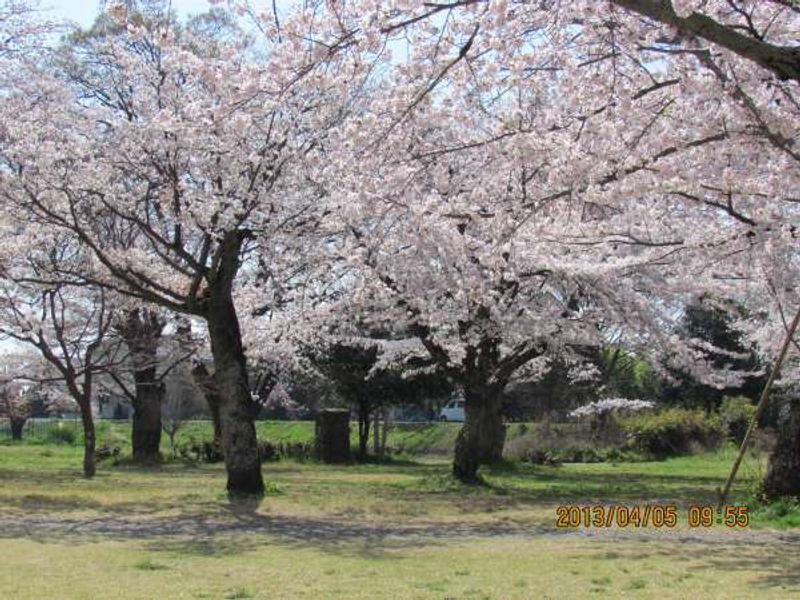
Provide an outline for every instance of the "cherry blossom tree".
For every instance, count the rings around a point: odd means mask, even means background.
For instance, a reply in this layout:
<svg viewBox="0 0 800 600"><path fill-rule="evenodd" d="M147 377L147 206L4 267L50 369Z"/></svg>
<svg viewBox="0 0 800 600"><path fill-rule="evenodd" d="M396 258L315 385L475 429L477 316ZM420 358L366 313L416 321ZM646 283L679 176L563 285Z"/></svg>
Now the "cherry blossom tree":
<svg viewBox="0 0 800 600"><path fill-rule="evenodd" d="M3 364L3 372L0 378L0 415L8 419L13 440L21 440L25 423L31 417L32 409L32 397L30 393L30 385L26 386L21 382L14 380L21 374L12 372L14 370L8 368L10 360L7 354L1 357Z"/></svg>
<svg viewBox="0 0 800 600"><path fill-rule="evenodd" d="M73 409L75 403L55 385L61 380L58 375L39 354L26 348L15 351L8 351L0 355L0 414L8 419L13 440L21 440L25 423L29 418L42 411L53 413Z"/></svg>
<svg viewBox="0 0 800 600"><path fill-rule="evenodd" d="M495 456L503 434L498 398L509 381L523 369L542 371L551 355L575 355L623 330L625 346L645 356L666 355L673 363L695 364L698 354L663 331L671 313L703 293L766 305L778 296L796 306L798 214L798 97L796 60L800 13L786 2L595 1L511 3L470 0L440 3L362 1L303 5L283 16L255 11L246 3L230 2L255 21L261 33L259 49L227 39L211 46L161 20L146 23L115 7L109 35L93 37L58 70L26 64L5 70L3 203L11 214L72 235L91 258L68 275L206 321L211 342L230 492L262 491L240 319L242 309L264 315L262 303L274 304L276 280L305 282L296 289L317 294L327 276L343 302L383 323L390 320L416 334L441 369L466 390L467 420L458 441L453 473L465 480L476 480L478 465Z"/></svg>
<svg viewBox="0 0 800 600"><path fill-rule="evenodd" d="M301 40L308 25L305 14L284 23L283 33L270 38L260 60L252 61L239 39L219 41L210 52L192 32L173 29L168 20L144 21L129 14L127 21L109 25L109 35L88 37L63 64L69 68L28 70L14 81L13 92L3 106L4 114L27 115L11 123L4 135L5 160L11 167L3 186L4 205L47 227L70 233L88 250L88 260L71 274L85 281L204 321L210 337L215 379L219 387L223 445L230 493L263 493L245 356L234 298L241 269L248 277L263 269L253 255L273 270L281 258L289 262L301 256L297 237L315 226L322 192L308 176L308 169L324 159L326 132L346 114L355 97L364 92L359 85L368 66L343 56L338 62Z"/></svg>
<svg viewBox="0 0 800 600"><path fill-rule="evenodd" d="M767 0L759 2L737 0L729 1L667 0L611 0L614 4L671 27L681 36L701 38L755 63L764 69L772 72L781 80L800 81L800 56L794 39L770 35L771 21L786 20L796 19L800 9L793 0Z"/></svg>
<svg viewBox="0 0 800 600"><path fill-rule="evenodd" d="M401 37L410 41L407 60L389 74L385 92L343 133L341 146L354 149L347 177L335 181L343 225L353 236L340 255L355 257L365 266L364 288L379 280L384 288L360 294L378 302L390 319L405 318L444 368L465 387L468 414L453 470L462 479L474 479L477 466L502 437L497 397L516 370L553 352L601 344L615 328L627 332L627 343L647 357L660 352L676 363L699 365L697 352L662 332L670 312L711 290L723 297L767 298L765 272L781 278L777 286L791 291L797 272L797 106L797 82L780 78L709 34L709 45L686 29L677 37L659 23L609 3L586 2L513 5L502 2L394 3L391 8L369 2L331 6L342 37L357 36L366 51L385 57ZM796 12L776 2L727 13L732 34L739 30L738 20L751 19L751 29L775 47L794 43L800 21ZM733 373L714 374L704 366L706 376L735 377Z"/></svg>
<svg viewBox="0 0 800 600"><path fill-rule="evenodd" d="M177 456L176 436L187 420L197 413L197 405L195 399L199 391L194 379L188 372L177 370L171 379L168 387L165 391L162 410L163 418L159 420L159 424L169 438L173 459Z"/></svg>
<svg viewBox="0 0 800 600"><path fill-rule="evenodd" d="M165 392L165 379L179 366L189 360L196 351L198 344L189 337L181 334L180 328L169 322L165 312L147 305L141 306L132 306L116 317L113 328L114 334L123 341L128 349L125 363L107 373L115 388L123 393L130 401L134 409L132 420L132 449L134 461L150 463L160 460L159 448L162 428L161 419L161 407Z"/></svg>
<svg viewBox="0 0 800 600"><path fill-rule="evenodd" d="M132 422L132 449L134 461L145 462L158 461L161 429L161 405L164 391L163 378L159 376L159 344L165 323L158 312L143 307L130 309L115 327L116 331L125 342L129 350L133 382L133 391L118 373L109 374L117 385L131 401L134 411Z"/></svg>
<svg viewBox="0 0 800 600"><path fill-rule="evenodd" d="M774 364L782 354L778 344L788 341L789 346L779 373L777 384L785 400L783 418L779 425L776 444L770 456L764 483L764 492L769 499L784 496L795 496L800 493L800 478L797 473L800 468L800 402L798 384L800 380L800 335L796 334L797 322L800 317L800 300L797 296L796 286L792 288L772 286L773 301L759 317L750 319L745 325L751 339L756 342L766 361ZM793 326L796 333L789 338ZM794 317L790 312L794 307Z"/></svg>
<svg viewBox="0 0 800 600"><path fill-rule="evenodd" d="M84 448L83 471L87 478L95 475L95 450L96 440L92 404L92 395L97 377L118 365L123 360L117 344L107 344L113 316L113 308L105 291L60 284L46 286L9 280L7 270L0 288L0 337L28 347L40 353L43 360L50 364L55 373L54 379L61 381L79 408L84 434Z"/></svg>
<svg viewBox="0 0 800 600"><path fill-rule="evenodd" d="M0 4L0 30L3 35L0 41L0 61L11 57L18 58L41 52L46 49L43 39L46 34L57 32L60 25L44 18L38 2L27 0L3 0Z"/></svg>

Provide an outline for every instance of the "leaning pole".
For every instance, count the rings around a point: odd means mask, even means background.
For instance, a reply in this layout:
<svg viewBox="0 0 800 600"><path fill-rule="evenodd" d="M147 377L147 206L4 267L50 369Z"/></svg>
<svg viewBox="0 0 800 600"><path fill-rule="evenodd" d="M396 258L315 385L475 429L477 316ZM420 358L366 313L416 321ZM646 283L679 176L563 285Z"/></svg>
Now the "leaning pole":
<svg viewBox="0 0 800 600"><path fill-rule="evenodd" d="M730 474L723 489L720 493L719 508L721 510L727 498L741 463L750 441L752 434L756 427L759 419L765 408L771 387L784 361L794 335L800 322L800 307L799 307L789 327L778 357L771 371L768 379L763 389L755 411L743 440L737 457L734 463Z"/></svg>

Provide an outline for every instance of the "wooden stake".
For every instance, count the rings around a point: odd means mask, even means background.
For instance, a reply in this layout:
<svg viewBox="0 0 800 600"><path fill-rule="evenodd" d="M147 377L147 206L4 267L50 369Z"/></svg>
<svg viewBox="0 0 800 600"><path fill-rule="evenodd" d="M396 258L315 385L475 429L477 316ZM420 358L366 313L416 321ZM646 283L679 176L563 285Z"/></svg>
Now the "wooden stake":
<svg viewBox="0 0 800 600"><path fill-rule="evenodd" d="M763 389L753 417L750 423L741 445L739 453L734 463L730 474L727 480L724 488L720 493L719 510L722 510L729 493L750 440L750 439L760 417L764 410L771 387L784 361L795 332L800 322L800 307L797 312L787 331L787 334L780 352L767 381Z"/></svg>

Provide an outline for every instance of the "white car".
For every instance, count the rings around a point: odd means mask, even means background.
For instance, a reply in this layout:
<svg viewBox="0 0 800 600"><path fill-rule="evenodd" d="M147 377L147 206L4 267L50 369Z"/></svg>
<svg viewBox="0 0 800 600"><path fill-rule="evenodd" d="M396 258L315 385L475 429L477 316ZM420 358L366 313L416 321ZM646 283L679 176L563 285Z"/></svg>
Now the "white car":
<svg viewBox="0 0 800 600"><path fill-rule="evenodd" d="M441 410L439 416L439 421L465 422L465 410L464 405L465 403L463 399L456 399L448 402Z"/></svg>

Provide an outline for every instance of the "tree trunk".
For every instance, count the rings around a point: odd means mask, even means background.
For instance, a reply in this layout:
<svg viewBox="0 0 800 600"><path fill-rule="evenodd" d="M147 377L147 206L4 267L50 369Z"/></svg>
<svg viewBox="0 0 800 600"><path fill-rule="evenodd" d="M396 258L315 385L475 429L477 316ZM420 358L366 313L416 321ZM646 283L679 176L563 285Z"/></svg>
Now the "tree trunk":
<svg viewBox="0 0 800 600"><path fill-rule="evenodd" d="M90 402L87 398L85 402L80 405L84 437L84 448L83 471L86 478L93 478L96 472L95 459L96 433L91 410Z"/></svg>
<svg viewBox="0 0 800 600"><path fill-rule="evenodd" d="M212 419L213 431L213 440L212 442L215 447L222 449L222 427L220 413L220 398L218 393L216 391L206 397Z"/></svg>
<svg viewBox="0 0 800 600"><path fill-rule="evenodd" d="M453 475L465 483L474 483L478 481L477 471L480 464L488 464L500 460L505 439L505 428L502 421L501 408L501 394L499 390L483 388L473 389L465 388L465 422L456 439Z"/></svg>
<svg viewBox="0 0 800 600"><path fill-rule="evenodd" d="M134 461L144 463L156 462L160 459L159 450L161 435L161 405L163 397L163 383L157 379L158 351L161 334L164 324L157 312L142 308L127 311L125 321L120 325L119 330L131 353L134 366L134 380L135 388L132 400L134 410L132 428L132 448Z"/></svg>
<svg viewBox="0 0 800 600"><path fill-rule="evenodd" d="M215 382L213 374L210 374L204 364L198 362L192 369L192 374L195 382L202 391L207 404L212 421L213 427L213 445L221 451L222 437L222 432L220 416L220 397L218 387Z"/></svg>
<svg viewBox="0 0 800 600"><path fill-rule="evenodd" d="M177 431L174 429L170 428L167 432L170 442L171 453L173 458L177 458L177 453L175 439L176 439Z"/></svg>
<svg viewBox="0 0 800 600"><path fill-rule="evenodd" d="M230 495L262 495L265 490L261 472L253 414L253 402L250 394L245 356L242 344L240 329L230 289L212 290L208 300L207 321L215 369L214 377L219 391L219 413L223 451L228 478L227 489Z"/></svg>
<svg viewBox="0 0 800 600"><path fill-rule="evenodd" d="M23 430L27 419L11 418L10 421L12 440L21 441L23 438Z"/></svg>
<svg viewBox="0 0 800 600"><path fill-rule="evenodd" d="M27 419L12 418L10 419L11 423L11 439L18 441L22 440L22 431L25 427L25 422Z"/></svg>
<svg viewBox="0 0 800 600"><path fill-rule="evenodd" d="M358 428L359 442L358 459L361 461L365 461L368 455L368 446L370 430L370 410L369 403L361 398L358 403Z"/></svg>
<svg viewBox="0 0 800 600"><path fill-rule="evenodd" d="M156 368L152 367L134 372L135 388L134 410L132 428L132 447L134 460L141 463L149 463L158 462L160 458L159 449L162 429L161 416L161 407L163 395L163 384L156 379Z"/></svg>
<svg viewBox="0 0 800 600"><path fill-rule="evenodd" d="M389 411L385 406L382 410L383 421L381 433L381 439L379 453L379 460L383 460L385 455L387 442L387 438L389 423Z"/></svg>
<svg viewBox="0 0 800 600"><path fill-rule="evenodd" d="M381 431L380 422L380 410L375 410L373 420L373 453L377 460L380 458L380 429Z"/></svg>
<svg viewBox="0 0 800 600"><path fill-rule="evenodd" d="M491 410L491 416L487 416L487 420L484 434L482 435L483 445L481 453L481 462L485 464L494 464L502 461L506 437L506 427L501 416L500 406L495 410Z"/></svg>
<svg viewBox="0 0 800 600"><path fill-rule="evenodd" d="M786 422L781 426L776 445L770 457L767 474L764 483L764 490L767 497L774 498L785 496L800 496L800 402L795 401L790 404L790 414Z"/></svg>

